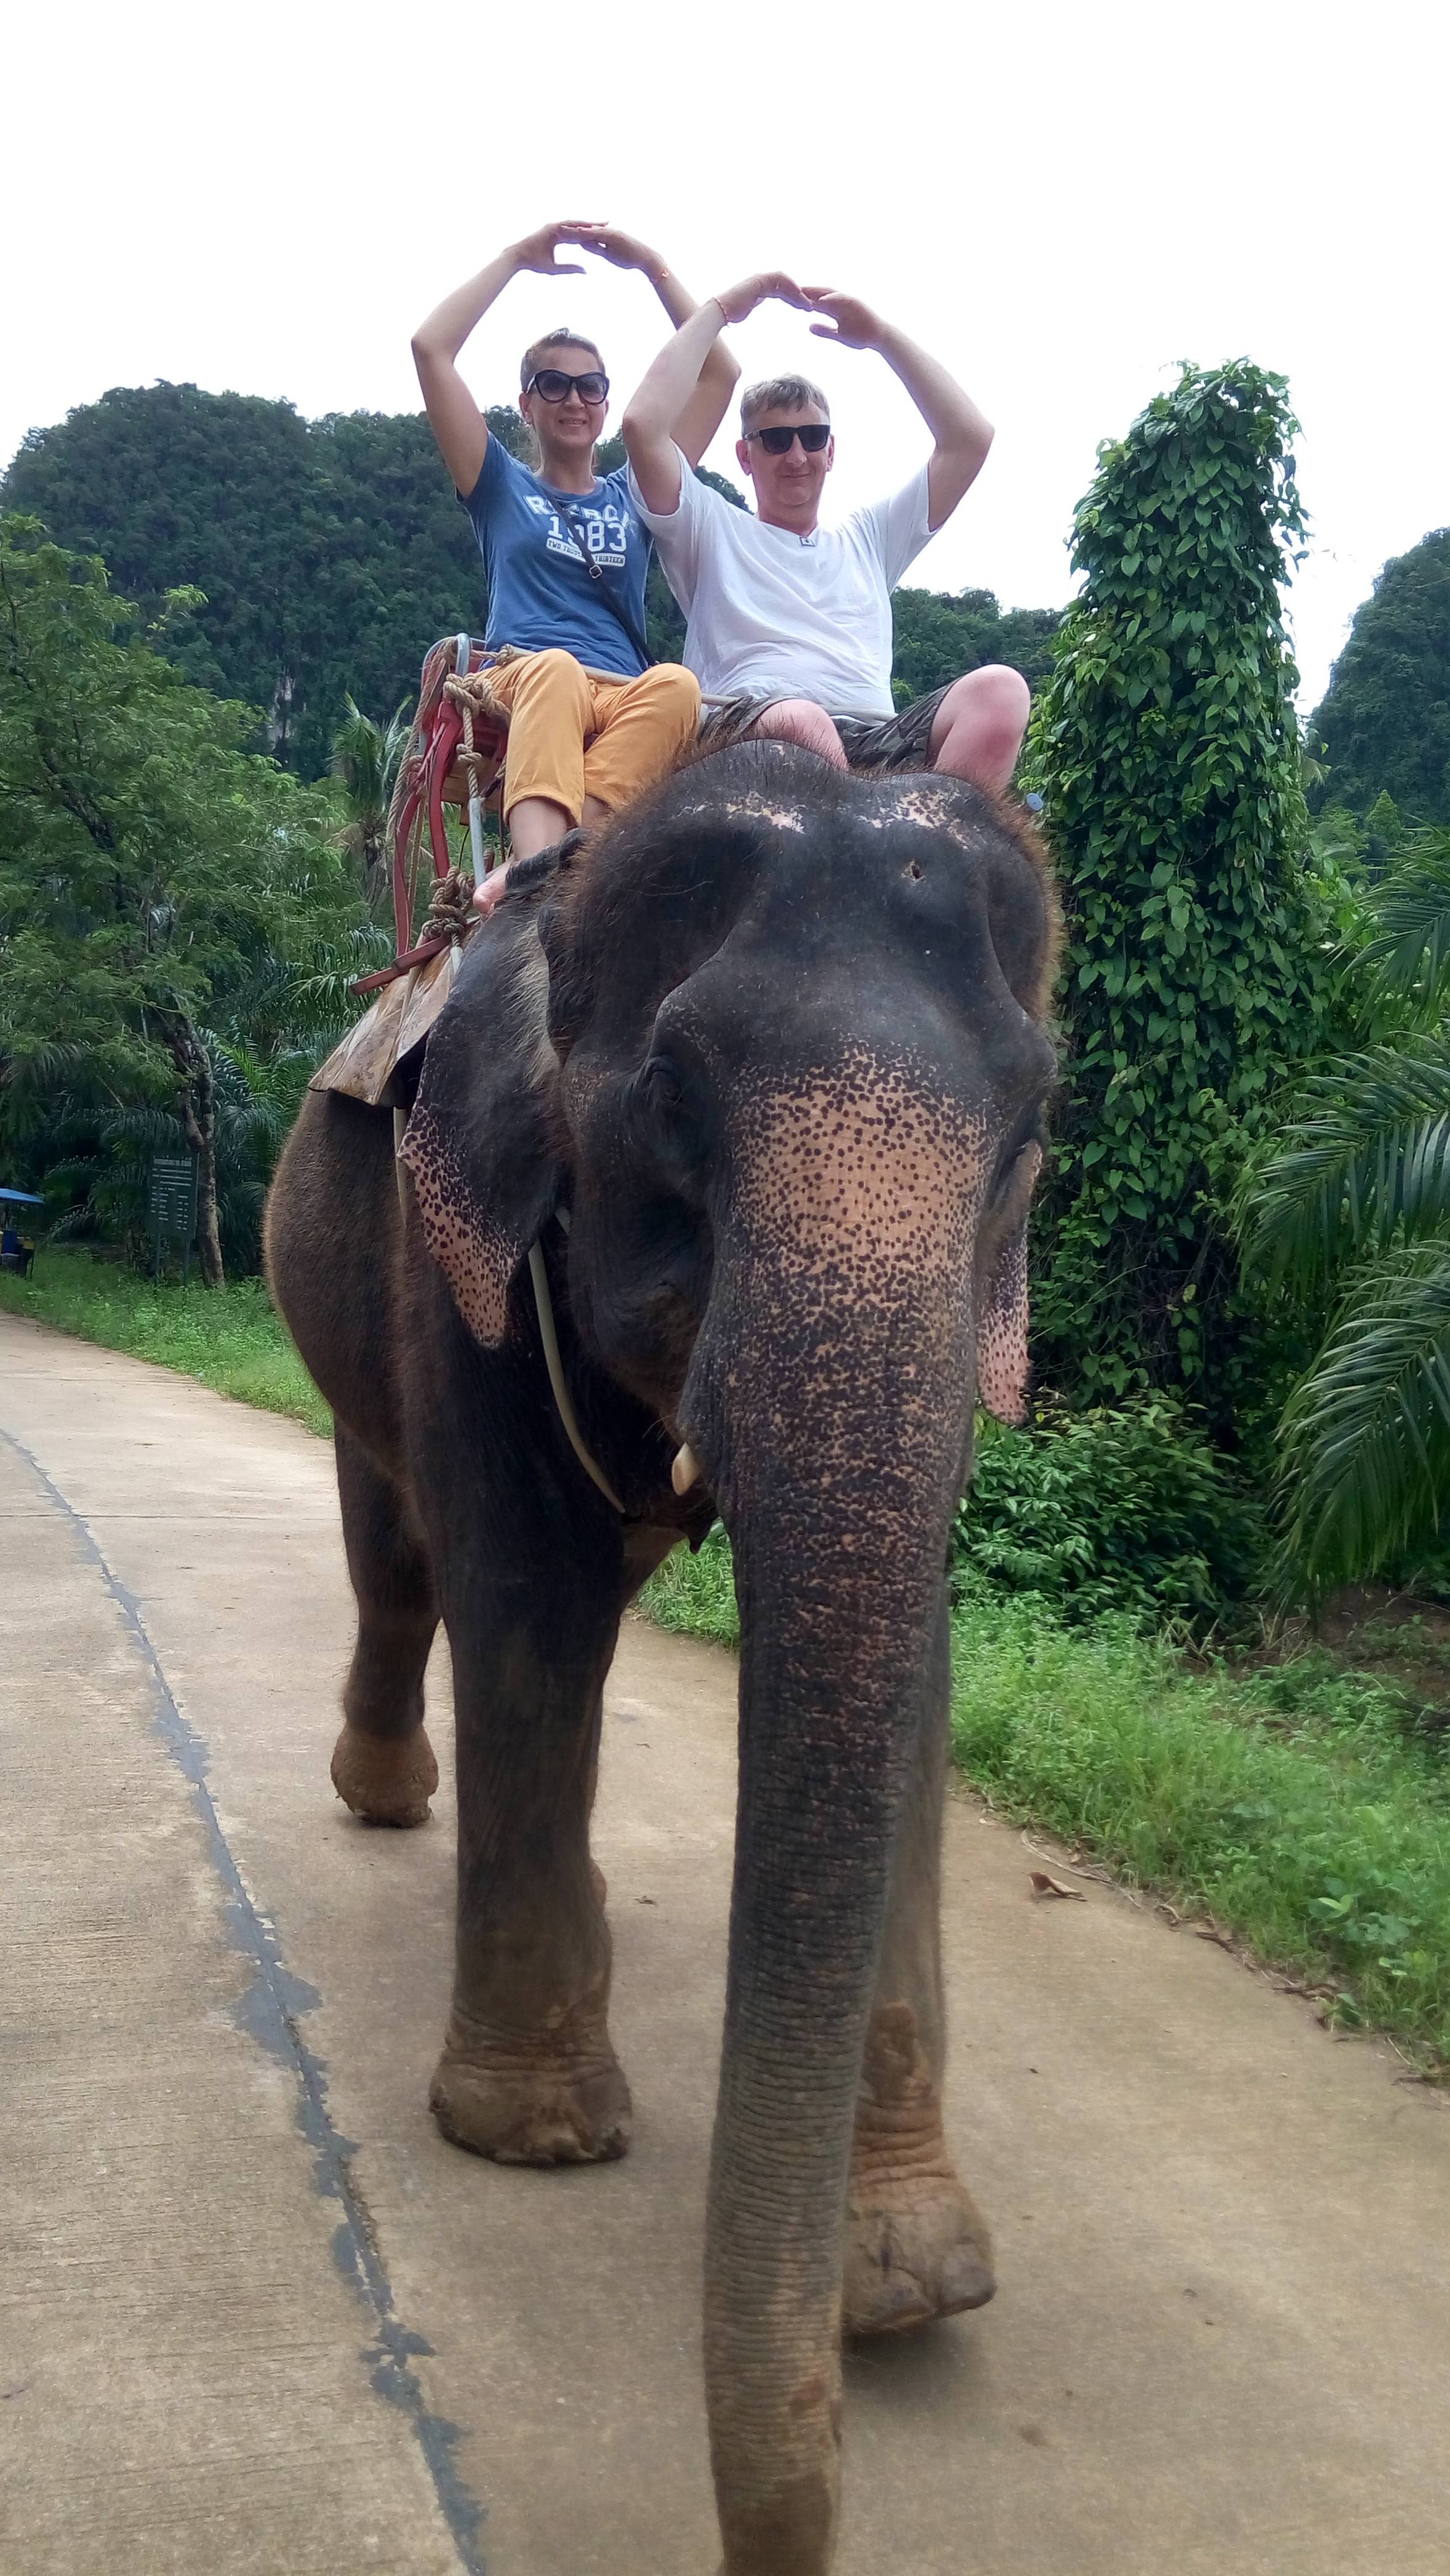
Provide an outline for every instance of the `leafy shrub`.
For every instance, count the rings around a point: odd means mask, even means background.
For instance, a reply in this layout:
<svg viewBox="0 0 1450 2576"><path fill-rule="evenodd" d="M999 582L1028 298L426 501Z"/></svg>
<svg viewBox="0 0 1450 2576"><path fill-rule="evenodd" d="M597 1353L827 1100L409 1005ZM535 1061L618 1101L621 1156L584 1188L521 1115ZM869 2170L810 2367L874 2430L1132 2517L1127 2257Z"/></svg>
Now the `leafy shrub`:
<svg viewBox="0 0 1450 2576"><path fill-rule="evenodd" d="M1098 1408L1025 1433L988 1424L979 1438L975 1483L958 1516L956 1582L959 1595L990 1588L1042 1594L1067 1621L1080 1623L1118 1612L1144 1630L1176 1621L1201 1634L1244 1598L1254 1583L1265 1542L1263 1516L1231 1485L1224 1461L1170 1400L1162 1397L1125 1409Z"/></svg>
<svg viewBox="0 0 1450 2576"><path fill-rule="evenodd" d="M1329 1649L1320 1646L1248 1674L1237 1684L1239 1704L1246 1713L1262 1716L1282 1740L1292 1743L1337 1742L1363 1754L1387 1750L1422 1762L1427 1782L1442 1791L1450 1788L1450 1742L1444 1706L1378 1674L1342 1665ZM1410 1639L1418 1622L1396 1632L1402 1642Z"/></svg>

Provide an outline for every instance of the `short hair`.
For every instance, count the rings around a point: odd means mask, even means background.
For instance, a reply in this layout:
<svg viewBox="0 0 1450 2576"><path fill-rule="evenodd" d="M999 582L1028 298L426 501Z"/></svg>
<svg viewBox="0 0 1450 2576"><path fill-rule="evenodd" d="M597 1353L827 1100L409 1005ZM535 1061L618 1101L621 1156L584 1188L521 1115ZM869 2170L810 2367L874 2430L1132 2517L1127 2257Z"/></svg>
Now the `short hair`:
<svg viewBox="0 0 1450 2576"><path fill-rule="evenodd" d="M545 353L551 349L568 348L588 351L598 362L600 372L605 372L602 354L594 341L566 327L544 334L527 348L520 362L520 390L527 391Z"/></svg>
<svg viewBox="0 0 1450 2576"><path fill-rule="evenodd" d="M773 409L799 409L814 406L829 417L829 406L825 395L814 383L800 376L786 376L760 382L747 389L741 400L741 424L743 433L749 433L763 412Z"/></svg>

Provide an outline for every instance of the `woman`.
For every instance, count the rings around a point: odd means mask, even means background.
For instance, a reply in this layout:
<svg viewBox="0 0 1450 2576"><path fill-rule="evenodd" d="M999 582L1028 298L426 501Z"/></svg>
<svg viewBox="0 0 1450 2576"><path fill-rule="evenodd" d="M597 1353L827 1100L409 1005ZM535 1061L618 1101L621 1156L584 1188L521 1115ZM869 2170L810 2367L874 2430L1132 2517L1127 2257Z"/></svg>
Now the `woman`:
<svg viewBox="0 0 1450 2576"><path fill-rule="evenodd" d="M487 648L515 648L490 674L490 689L511 714L505 777L505 818L513 856L530 857L577 824L592 827L668 768L695 735L700 697L695 678L678 665L650 666L644 634L644 595L651 541L628 497L626 466L597 478L592 457L608 411L608 380L597 345L566 328L535 342L523 356L519 405L540 451L537 470L521 465L494 437L456 367L457 355L482 316L517 273L583 274L580 265L557 260L564 242L646 274L677 327L697 308L658 255L626 234L600 225L559 221L509 247L439 306L414 336L412 348L431 427L477 535L488 578ZM717 342L676 422L674 435L691 464L697 463L723 418L739 369ZM477 898L485 911L502 889L497 869Z"/></svg>

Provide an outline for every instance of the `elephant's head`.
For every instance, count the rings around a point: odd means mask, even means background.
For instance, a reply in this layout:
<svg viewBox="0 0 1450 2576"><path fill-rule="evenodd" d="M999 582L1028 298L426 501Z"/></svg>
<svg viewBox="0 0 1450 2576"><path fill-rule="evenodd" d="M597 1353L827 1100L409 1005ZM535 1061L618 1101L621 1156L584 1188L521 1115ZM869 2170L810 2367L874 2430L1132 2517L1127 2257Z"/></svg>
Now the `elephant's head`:
<svg viewBox="0 0 1450 2576"><path fill-rule="evenodd" d="M803 2575L827 2565L835 2516L841 2215L854 2100L900 1800L929 1686L953 1514L969 1468L974 1402L1020 1419L1026 1391L1026 1222L1054 1058L1043 1024L1057 931L1049 875L1026 823L966 785L931 777L866 782L764 743L719 756L671 779L575 860L523 880L480 940L435 1035L407 1147L432 1247L480 1341L515 1329L518 1265L557 1204L570 1203L569 1306L585 1348L690 1450L732 1536L742 1620L742 1769L724 2061L712 2183L707 2342L713 2445L729 2567Z"/></svg>

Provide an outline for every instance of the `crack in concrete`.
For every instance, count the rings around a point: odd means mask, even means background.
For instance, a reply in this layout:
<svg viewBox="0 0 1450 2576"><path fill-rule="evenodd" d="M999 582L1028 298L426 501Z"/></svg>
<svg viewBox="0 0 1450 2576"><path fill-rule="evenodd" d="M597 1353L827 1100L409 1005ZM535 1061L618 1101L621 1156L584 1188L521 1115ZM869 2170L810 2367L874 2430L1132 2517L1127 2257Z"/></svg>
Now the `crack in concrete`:
<svg viewBox="0 0 1450 2576"><path fill-rule="evenodd" d="M96 1568L152 1681L154 1730L187 1783L224 1893L227 1938L251 1963L254 1979L232 2010L234 2019L258 2044L292 2071L297 2088L296 2122L313 2155L315 2189L340 2203L343 2215L332 2237L332 2258L374 2315L374 2339L360 2350L374 2391L409 2417L465 2576L487 2576L479 2539L486 2510L463 2482L452 2455L463 2429L430 2411L411 2359L432 2354L434 2347L400 2322L368 2209L349 2168L359 2148L336 2128L328 2108L325 2063L301 2036L298 2017L319 2007L321 1994L286 1968L274 1927L256 1908L225 1835L207 1782L208 1748L176 1702L137 1600L114 1573L87 1522L21 1441L0 1426L0 1437L25 1464L75 1533L83 1554Z"/></svg>

